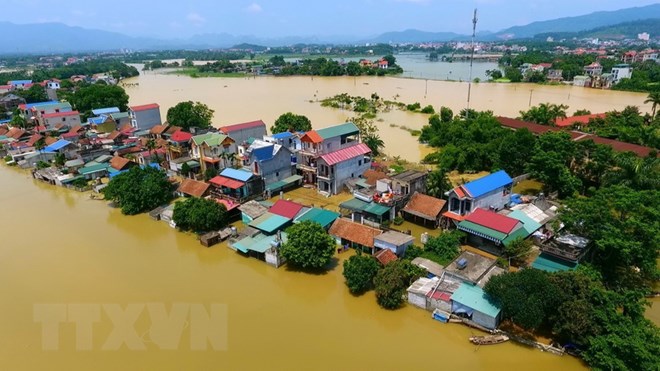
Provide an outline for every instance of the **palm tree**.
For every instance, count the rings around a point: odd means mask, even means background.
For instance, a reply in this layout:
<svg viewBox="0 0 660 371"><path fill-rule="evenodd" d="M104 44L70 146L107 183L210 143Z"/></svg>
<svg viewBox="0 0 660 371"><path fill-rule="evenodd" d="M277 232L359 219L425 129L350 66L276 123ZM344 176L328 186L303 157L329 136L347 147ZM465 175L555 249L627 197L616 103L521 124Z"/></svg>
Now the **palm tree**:
<svg viewBox="0 0 660 371"><path fill-rule="evenodd" d="M384 141L378 136L379 135L374 133L372 134L368 134L363 136L362 138L362 142L368 146L371 150L374 157L380 155L380 149L384 147Z"/></svg>
<svg viewBox="0 0 660 371"><path fill-rule="evenodd" d="M652 105L652 118L655 118L657 106L660 105L660 92L656 91L649 93L648 98L643 102L646 104L651 103Z"/></svg>
<svg viewBox="0 0 660 371"><path fill-rule="evenodd" d="M146 147L149 151L150 157L150 161L153 156L153 154L157 147L157 145L156 141L152 138L148 140L145 145ZM160 161L157 151L156 153L156 162L159 163Z"/></svg>
<svg viewBox="0 0 660 371"><path fill-rule="evenodd" d="M449 191L452 187L446 175L446 171L442 169L438 169L429 173L427 179L427 191L426 193L430 196L438 198L442 198L445 192Z"/></svg>
<svg viewBox="0 0 660 371"><path fill-rule="evenodd" d="M603 177L603 186L614 185L624 185L636 189L660 189L660 177L657 175L660 174L660 158L654 157L641 158L631 153L620 153L615 156L615 166L606 172Z"/></svg>

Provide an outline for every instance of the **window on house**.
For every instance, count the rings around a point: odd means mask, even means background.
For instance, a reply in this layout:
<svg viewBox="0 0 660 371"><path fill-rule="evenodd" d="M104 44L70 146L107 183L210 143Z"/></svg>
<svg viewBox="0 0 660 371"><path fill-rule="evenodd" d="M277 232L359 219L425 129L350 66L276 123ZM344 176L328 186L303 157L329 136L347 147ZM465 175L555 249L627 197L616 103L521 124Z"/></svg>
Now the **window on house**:
<svg viewBox="0 0 660 371"><path fill-rule="evenodd" d="M275 176L276 174L276 177L279 177L279 172L276 172Z"/></svg>
<svg viewBox="0 0 660 371"><path fill-rule="evenodd" d="M361 166L362 164L362 160L358 160L358 166Z"/></svg>

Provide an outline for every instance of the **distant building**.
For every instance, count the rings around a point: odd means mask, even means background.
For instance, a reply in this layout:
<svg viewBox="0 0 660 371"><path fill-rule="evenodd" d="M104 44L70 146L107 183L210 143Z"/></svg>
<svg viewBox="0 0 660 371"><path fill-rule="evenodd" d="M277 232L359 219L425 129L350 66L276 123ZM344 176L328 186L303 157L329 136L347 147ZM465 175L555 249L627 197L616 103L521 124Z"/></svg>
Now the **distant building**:
<svg viewBox="0 0 660 371"><path fill-rule="evenodd" d="M8 85L10 85L12 90L19 89L21 90L29 88L33 84L32 80L13 80L8 82Z"/></svg>
<svg viewBox="0 0 660 371"><path fill-rule="evenodd" d="M592 77L596 76L600 76L602 74L603 68L601 64L597 62L594 62L584 67L583 69L587 75Z"/></svg>
<svg viewBox="0 0 660 371"><path fill-rule="evenodd" d="M616 84L624 78L631 78L633 69L632 68L629 64L618 64L613 67L611 72L612 76L613 84Z"/></svg>
<svg viewBox="0 0 660 371"><path fill-rule="evenodd" d="M152 103L154 104L149 104L129 107L128 116L129 114L131 126L139 131L147 130L156 125L161 124L160 108L158 104Z"/></svg>
<svg viewBox="0 0 660 371"><path fill-rule="evenodd" d="M61 124L68 126L70 128L81 124L80 119L80 115L78 111L69 111L67 112L59 112L55 113L45 114L41 116L42 121L42 125L46 127L47 131L56 128L56 125Z"/></svg>
<svg viewBox="0 0 660 371"><path fill-rule="evenodd" d="M591 82L592 80L590 76L579 75L575 76L574 75L573 84L574 86L583 87L591 87Z"/></svg>
<svg viewBox="0 0 660 371"><path fill-rule="evenodd" d="M644 32L639 34L638 33L637 37L639 40L646 41L648 42L650 39L650 34L646 32Z"/></svg>
<svg viewBox="0 0 660 371"><path fill-rule="evenodd" d="M7 94L6 96L0 97L0 107L4 108L4 110L8 112L12 112L14 109L18 108L19 105L24 104L26 103L25 99L19 96L12 94Z"/></svg>
<svg viewBox="0 0 660 371"><path fill-rule="evenodd" d="M242 146L247 143L250 139L262 139L267 133L265 123L261 120L231 125L221 127L220 130L223 134L227 135L235 141L237 145ZM242 153L238 154L242 156ZM247 148L246 144L245 148Z"/></svg>
<svg viewBox="0 0 660 371"><path fill-rule="evenodd" d="M547 80L551 82L559 82L563 81L563 70L559 69L549 69L547 75Z"/></svg>

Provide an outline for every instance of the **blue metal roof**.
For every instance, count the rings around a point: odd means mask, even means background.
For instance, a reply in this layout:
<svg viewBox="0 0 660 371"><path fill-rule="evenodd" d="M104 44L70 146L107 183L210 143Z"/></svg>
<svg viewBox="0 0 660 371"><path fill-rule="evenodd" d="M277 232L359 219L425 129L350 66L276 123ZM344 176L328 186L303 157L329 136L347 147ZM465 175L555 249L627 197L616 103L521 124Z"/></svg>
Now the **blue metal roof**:
<svg viewBox="0 0 660 371"><path fill-rule="evenodd" d="M511 178L504 170L500 170L500 171L493 173L465 184L463 186L470 194L471 196L475 198L497 189L510 184L513 182Z"/></svg>
<svg viewBox="0 0 660 371"><path fill-rule="evenodd" d="M253 148L252 150L252 154L260 161L265 161L269 160L273 158L273 155L274 145L268 145L268 146Z"/></svg>
<svg viewBox="0 0 660 371"><path fill-rule="evenodd" d="M105 108L93 109L92 112L94 115L98 115L114 113L118 113L120 112L119 108L115 107L107 107L109 108Z"/></svg>
<svg viewBox="0 0 660 371"><path fill-rule="evenodd" d="M13 81L9 81L9 85L13 85L28 84L32 83L32 80L11 80Z"/></svg>
<svg viewBox="0 0 660 371"><path fill-rule="evenodd" d="M51 100L53 101L49 101L32 103L25 104L26 109L30 109L37 106L55 104L60 103L60 102L56 100Z"/></svg>
<svg viewBox="0 0 660 371"><path fill-rule="evenodd" d="M65 147L70 144L72 143L68 141L63 139L61 139L56 142L44 148L45 153L46 152L55 152Z"/></svg>
<svg viewBox="0 0 660 371"><path fill-rule="evenodd" d="M251 172L247 172L247 171L230 168L226 168L219 174L222 176L237 180L244 182L248 181L253 175Z"/></svg>
<svg viewBox="0 0 660 371"><path fill-rule="evenodd" d="M93 124L98 125L102 124L106 119L108 117L104 116L101 116L97 117L93 117L88 119L89 122Z"/></svg>
<svg viewBox="0 0 660 371"><path fill-rule="evenodd" d="M284 139L289 137L293 135L293 133L286 131L287 132L283 132L275 134L272 135L272 138L277 139Z"/></svg>

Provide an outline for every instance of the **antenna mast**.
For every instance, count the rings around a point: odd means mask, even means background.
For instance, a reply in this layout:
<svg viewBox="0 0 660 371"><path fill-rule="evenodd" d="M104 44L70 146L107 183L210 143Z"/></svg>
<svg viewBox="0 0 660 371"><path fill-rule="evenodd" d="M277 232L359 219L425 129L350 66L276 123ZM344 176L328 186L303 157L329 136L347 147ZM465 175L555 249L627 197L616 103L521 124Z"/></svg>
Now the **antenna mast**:
<svg viewBox="0 0 660 371"><path fill-rule="evenodd" d="M472 78L472 71L475 48L476 27L478 19L477 18L477 9L475 8L472 22L473 24L473 30L471 42L471 53L469 73L468 92L467 98L467 102L466 119L469 115L470 103L471 90Z"/></svg>

